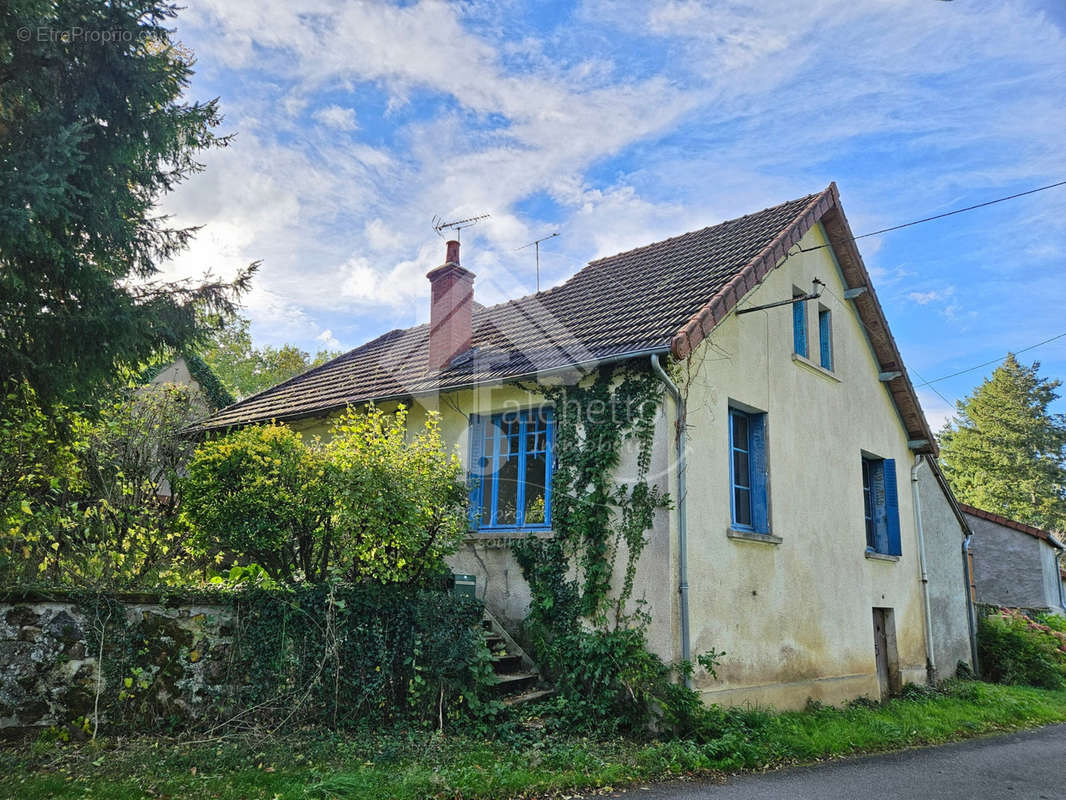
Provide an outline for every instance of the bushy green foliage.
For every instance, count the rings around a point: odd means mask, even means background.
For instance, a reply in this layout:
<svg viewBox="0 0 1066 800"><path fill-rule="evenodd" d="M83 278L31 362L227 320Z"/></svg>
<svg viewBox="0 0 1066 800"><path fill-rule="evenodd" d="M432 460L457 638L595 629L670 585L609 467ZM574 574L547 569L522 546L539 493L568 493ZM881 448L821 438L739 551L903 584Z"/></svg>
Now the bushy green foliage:
<svg viewBox="0 0 1066 800"><path fill-rule="evenodd" d="M299 578L314 581L327 577L335 551L331 538L333 505L329 476L330 466L318 442L305 443L300 435L284 425L248 426L200 445L189 463L187 476L181 482L185 514L195 531L199 547L222 560L228 553L239 563L258 563L276 580Z"/></svg>
<svg viewBox="0 0 1066 800"><path fill-rule="evenodd" d="M1024 684L1052 689L1066 687L1066 635L1038 621L1030 619L1018 611L1000 608L999 612L981 617L978 628L978 661L986 678L993 681L1011 684Z"/></svg>
<svg viewBox="0 0 1066 800"><path fill-rule="evenodd" d="M236 688L232 701L232 710L255 709L256 723L285 724L324 723L345 728L394 719L417 720L438 726L456 722L470 713L488 712L486 690L493 681L490 656L480 633L481 603L441 592L396 585L339 586L319 584L282 592L254 590L238 595L236 603L237 621L229 676Z"/></svg>
<svg viewBox="0 0 1066 800"><path fill-rule="evenodd" d="M421 428L409 431L407 409L402 405L391 415L372 406L364 411L347 410L335 423L326 450L332 471L336 545L349 578L388 582L416 582L439 569L444 557L457 550L466 531L467 496L462 465L457 455L444 450L438 414L430 413Z"/></svg>
<svg viewBox="0 0 1066 800"><path fill-rule="evenodd" d="M164 384L141 387L127 386L90 417L53 407L48 415L37 405L29 387L11 395L0 417L0 470L3 474L0 504L4 527L0 545L0 575L7 585L44 582L48 584L119 588L184 582L193 566L188 549L188 532L176 515L176 498L168 493L194 445L181 432L207 413L200 394L186 386Z"/></svg>
<svg viewBox="0 0 1066 800"><path fill-rule="evenodd" d="M1058 531L1066 530L1066 415L1050 412L1050 406L1056 398L1060 381L1039 377L1039 362L1025 367L1009 354L1003 364L969 396L958 403L956 419L939 434L943 470L955 494L964 502L1042 528Z"/></svg>
<svg viewBox="0 0 1066 800"><path fill-rule="evenodd" d="M80 445L71 441L70 430L63 424L65 416L57 409L47 415L37 401L36 394L27 383L12 384L0 404L0 573L10 583L27 576L36 578L37 568L54 541L49 532L64 513L69 499L84 488L84 479L79 462Z"/></svg>
<svg viewBox="0 0 1066 800"><path fill-rule="evenodd" d="M282 425L250 426L200 444L189 466L188 477L182 482L186 517L197 533L199 545L222 563L259 564L278 582L320 582L330 578L354 581L421 583L443 571L443 558L457 549L465 530L466 495L461 464L454 454L445 453L435 413L416 431L408 431L406 408L400 407L391 415L372 407L362 411L350 410L337 419L327 446L316 438L309 441Z"/></svg>

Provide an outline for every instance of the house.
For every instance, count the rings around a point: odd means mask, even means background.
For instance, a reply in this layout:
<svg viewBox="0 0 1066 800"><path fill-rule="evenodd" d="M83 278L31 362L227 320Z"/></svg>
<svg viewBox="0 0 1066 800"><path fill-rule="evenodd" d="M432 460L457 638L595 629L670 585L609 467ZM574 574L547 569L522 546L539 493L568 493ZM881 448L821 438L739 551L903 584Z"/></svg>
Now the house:
<svg viewBox="0 0 1066 800"><path fill-rule="evenodd" d="M446 438L456 443L474 475L471 530L452 568L475 576L486 605L514 631L525 616L531 593L510 549L515 538L552 536L553 418L545 387L590 380L606 368L649 370L663 384L647 475L674 503L655 514L632 582L650 617L649 645L669 662L714 649L727 651L716 681L698 672L693 683L707 702L801 707L809 697L835 703L859 696L879 697L907 683L953 673L959 660L972 663L972 622L965 555L966 525L935 465L936 446L845 218L836 186L756 213L592 262L559 287L483 309L473 301L474 275L460 265L459 242L448 242L445 263L430 272L431 324L389 332L343 356L218 412L204 425L209 431L277 419L309 434L327 434L330 416L350 405L407 403L414 421L427 411L439 411ZM621 481L638 472L630 449L615 469ZM614 586L625 580L615 564Z"/></svg>
<svg viewBox="0 0 1066 800"><path fill-rule="evenodd" d="M1066 592L1063 585L1063 562L1066 558L1066 547L1053 533L962 503L961 508L973 533L973 572L975 601L982 604L1066 613Z"/></svg>
<svg viewBox="0 0 1066 800"><path fill-rule="evenodd" d="M197 355L186 353L164 363L152 365L142 376L145 383L141 391L167 386L184 387L188 389L190 405L186 412L189 423L201 420L222 408L233 403L234 399L211 368ZM156 479L156 498L162 501L169 501L174 494L167 474L160 472ZM158 461L159 452L152 457Z"/></svg>

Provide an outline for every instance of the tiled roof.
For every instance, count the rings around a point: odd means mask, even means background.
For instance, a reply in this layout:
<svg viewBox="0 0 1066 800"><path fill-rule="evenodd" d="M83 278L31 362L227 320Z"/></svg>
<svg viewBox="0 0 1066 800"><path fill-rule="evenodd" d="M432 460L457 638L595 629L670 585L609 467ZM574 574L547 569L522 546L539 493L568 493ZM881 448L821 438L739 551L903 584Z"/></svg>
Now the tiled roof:
<svg viewBox="0 0 1066 800"><path fill-rule="evenodd" d="M562 285L537 294L474 311L473 318L475 356L471 361L430 376L426 370L429 325L391 331L321 366L227 408L207 421L209 428L312 415L349 404L488 382L633 352L668 350L672 338L706 302L809 204L811 195L747 216L592 262Z"/></svg>
<svg viewBox="0 0 1066 800"><path fill-rule="evenodd" d="M218 412L202 425L205 429L314 416L349 405L417 395L530 376L553 369L592 364L603 359L658 352L684 359L816 222L823 221L849 286L869 286L869 279L842 213L835 184L826 190L710 227L591 262L559 287L473 312L473 350L439 373L427 373L428 325L392 331L331 361ZM903 372L888 385L911 439L927 440L926 451L936 448L872 288L855 302L882 369Z"/></svg>
<svg viewBox="0 0 1066 800"><path fill-rule="evenodd" d="M995 513L986 511L960 502L959 506L964 513L1029 535L1047 542L1054 547L1061 550L1066 548L1051 532L1023 523L1016 521Z"/></svg>

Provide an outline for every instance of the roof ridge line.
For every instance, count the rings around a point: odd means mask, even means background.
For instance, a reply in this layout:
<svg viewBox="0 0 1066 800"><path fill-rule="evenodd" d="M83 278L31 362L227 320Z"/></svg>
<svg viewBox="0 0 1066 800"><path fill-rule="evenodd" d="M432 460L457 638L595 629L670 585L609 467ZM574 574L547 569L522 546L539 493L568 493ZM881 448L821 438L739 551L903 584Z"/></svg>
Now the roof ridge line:
<svg viewBox="0 0 1066 800"><path fill-rule="evenodd" d="M638 251L662 245L683 238L700 234L712 229L738 222L751 217L775 210L793 203L815 197L817 193L813 193L776 204L757 211L750 212L738 217L724 220L712 225L708 225L698 229L677 234L660 240L588 261L586 266L592 266L604 261L631 254Z"/></svg>

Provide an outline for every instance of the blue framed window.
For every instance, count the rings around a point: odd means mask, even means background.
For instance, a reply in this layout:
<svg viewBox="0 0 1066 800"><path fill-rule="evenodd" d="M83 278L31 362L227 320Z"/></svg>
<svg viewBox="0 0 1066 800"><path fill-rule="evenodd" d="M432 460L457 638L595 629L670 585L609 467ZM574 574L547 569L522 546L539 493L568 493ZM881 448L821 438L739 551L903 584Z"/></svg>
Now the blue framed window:
<svg viewBox="0 0 1066 800"><path fill-rule="evenodd" d="M736 528L764 533L769 533L767 485L766 433L765 414L746 412L731 407L729 415L730 475L732 525Z"/></svg>
<svg viewBox="0 0 1066 800"><path fill-rule="evenodd" d="M832 337L832 333L831 314L830 310L823 307L819 309L818 319L820 354L820 365L827 370L833 370Z"/></svg>
<svg viewBox="0 0 1066 800"><path fill-rule="evenodd" d="M863 497L867 550L875 553L898 556L902 555L896 467L894 460L863 456L862 467Z"/></svg>
<svg viewBox="0 0 1066 800"><path fill-rule="evenodd" d="M806 314L806 300L792 302L793 314L794 352L804 358L808 357L808 340ZM794 292L794 297L802 296L802 292Z"/></svg>
<svg viewBox="0 0 1066 800"><path fill-rule="evenodd" d="M532 410L508 412L489 416L472 416L470 428L470 528L484 529L550 528L553 427L552 413L550 407Z"/></svg>

